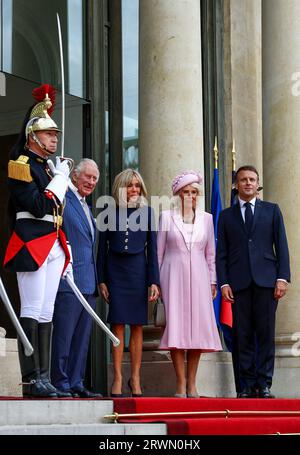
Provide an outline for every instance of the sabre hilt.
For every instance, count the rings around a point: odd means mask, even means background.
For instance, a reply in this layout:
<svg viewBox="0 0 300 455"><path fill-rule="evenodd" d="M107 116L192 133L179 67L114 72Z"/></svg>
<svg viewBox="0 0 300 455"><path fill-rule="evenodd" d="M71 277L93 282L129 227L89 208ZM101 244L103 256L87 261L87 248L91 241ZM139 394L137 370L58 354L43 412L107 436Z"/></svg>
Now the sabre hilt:
<svg viewBox="0 0 300 455"><path fill-rule="evenodd" d="M60 156L61 161L67 161L69 165L70 169L70 174L73 171L75 164L73 159L72 158L68 158L66 157Z"/></svg>
<svg viewBox="0 0 300 455"><path fill-rule="evenodd" d="M66 161L67 161L69 168L69 173L71 173L74 168L74 159L65 157L59 156L55 158L58 160L58 158L61 162ZM47 162L49 168L53 175L57 174L57 170L52 160L48 159Z"/></svg>

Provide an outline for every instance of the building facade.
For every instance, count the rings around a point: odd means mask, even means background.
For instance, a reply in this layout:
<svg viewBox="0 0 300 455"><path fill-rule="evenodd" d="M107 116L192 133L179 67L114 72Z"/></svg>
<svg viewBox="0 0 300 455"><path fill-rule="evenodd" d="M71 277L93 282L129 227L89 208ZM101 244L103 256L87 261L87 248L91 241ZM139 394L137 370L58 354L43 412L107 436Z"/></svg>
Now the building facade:
<svg viewBox="0 0 300 455"><path fill-rule="evenodd" d="M5 183L9 149L15 140L26 109L31 104L31 90L39 83L49 82L61 90L58 43L55 12L59 12L63 29L66 76L66 138L65 155L77 159L90 156L100 164L101 181L92 202L97 216L96 201L100 195L109 193L113 176L125 167L137 167L144 176L150 195L170 195L170 183L173 176L184 169L198 169L205 177L203 208L210 212L211 183L214 164L213 149L216 136L218 140L220 181L223 206L228 206L231 188L232 146L235 141L237 165L254 164L260 173L264 199L279 203L284 215L291 254L292 280L287 295L278 306L276 333L276 369L274 377L274 393L282 397L300 396L300 342L300 313L298 302L299 274L297 266L299 258L297 201L300 188L298 178L298 144L300 113L300 63L299 36L300 2L296 0L78 0L51 1L0 0L1 16L1 72L5 81L5 91L0 87L0 126L1 166L0 216L4 219L7 194ZM146 395L172 394L172 369L168 354L156 351L159 334L150 324L145 330L143 378ZM198 371L199 393L212 396L229 396L235 393L229 353L204 354ZM91 350L88 382L100 390L106 388L110 380L110 360L108 344L102 333L95 329ZM17 364L13 329L2 307L0 311L1 325L6 331L6 356L0 357L0 364ZM1 270L1 276L18 312L18 300L15 278ZM4 227L1 234L1 258L8 238L8 230ZM12 383L11 375L0 372L0 383ZM60 95L54 119L60 124ZM105 305L99 300L98 311L105 318ZM9 393L17 393L10 388Z"/></svg>

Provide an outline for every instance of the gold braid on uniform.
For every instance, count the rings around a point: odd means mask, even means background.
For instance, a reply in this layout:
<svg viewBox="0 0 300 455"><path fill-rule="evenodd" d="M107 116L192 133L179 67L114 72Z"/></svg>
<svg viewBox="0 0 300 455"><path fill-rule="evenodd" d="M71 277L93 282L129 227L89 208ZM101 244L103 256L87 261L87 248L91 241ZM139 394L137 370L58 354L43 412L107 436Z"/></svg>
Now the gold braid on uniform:
<svg viewBox="0 0 300 455"><path fill-rule="evenodd" d="M62 226L63 222L63 217L64 207L65 207L63 203L61 204L57 203L55 196L52 196L52 200L54 201L55 207L53 208L54 226L55 228L56 226L57 234L57 238L59 235L59 230Z"/></svg>
<svg viewBox="0 0 300 455"><path fill-rule="evenodd" d="M33 181L30 170L30 165L27 163L29 159L30 158L24 155L20 155L17 160L10 160L8 164L8 177L14 179L23 181L29 183Z"/></svg>

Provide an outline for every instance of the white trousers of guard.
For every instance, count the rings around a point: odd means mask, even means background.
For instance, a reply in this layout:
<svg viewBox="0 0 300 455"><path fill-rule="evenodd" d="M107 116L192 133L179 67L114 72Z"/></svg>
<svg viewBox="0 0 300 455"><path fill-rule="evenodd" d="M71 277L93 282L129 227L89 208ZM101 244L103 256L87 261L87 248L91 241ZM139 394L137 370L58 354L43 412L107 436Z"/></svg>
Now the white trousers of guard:
<svg viewBox="0 0 300 455"><path fill-rule="evenodd" d="M38 270L33 272L17 272L17 278L21 304L21 308L20 317L32 318L36 320L40 323L52 322L55 300L65 261L65 253L58 239L56 240L46 260Z"/></svg>

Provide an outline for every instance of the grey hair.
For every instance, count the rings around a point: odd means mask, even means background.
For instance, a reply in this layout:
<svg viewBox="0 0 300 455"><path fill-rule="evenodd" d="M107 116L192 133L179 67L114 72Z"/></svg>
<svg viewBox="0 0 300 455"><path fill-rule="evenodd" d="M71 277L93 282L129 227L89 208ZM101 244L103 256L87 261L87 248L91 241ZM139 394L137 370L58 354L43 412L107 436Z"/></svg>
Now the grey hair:
<svg viewBox="0 0 300 455"><path fill-rule="evenodd" d="M172 208L181 209L182 205L182 201L180 195L181 191L185 188L183 187L176 193L172 200ZM195 182L189 185L191 186L197 190L197 196L196 203L196 207L198 207L200 202L200 196L203 196L201 185L198 183Z"/></svg>
<svg viewBox="0 0 300 455"><path fill-rule="evenodd" d="M100 174L100 172L97 164L94 160L87 158L82 158L74 168L73 173L78 177L87 165L89 165L93 166L97 169L98 173L98 177L97 181L98 181Z"/></svg>

